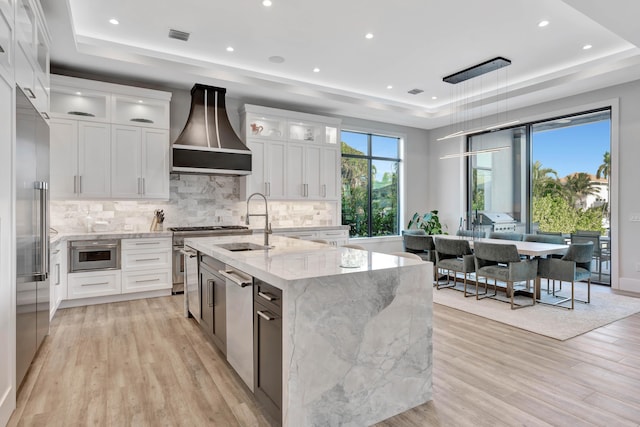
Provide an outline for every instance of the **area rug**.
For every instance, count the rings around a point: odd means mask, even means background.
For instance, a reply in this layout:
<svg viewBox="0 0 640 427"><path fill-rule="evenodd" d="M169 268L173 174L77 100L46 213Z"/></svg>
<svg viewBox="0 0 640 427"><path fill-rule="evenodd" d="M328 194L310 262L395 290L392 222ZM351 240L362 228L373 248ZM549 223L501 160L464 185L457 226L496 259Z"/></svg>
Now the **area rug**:
<svg viewBox="0 0 640 427"><path fill-rule="evenodd" d="M462 291L454 289L443 289L437 290L434 286L433 295L433 302L513 326L522 329L559 340L565 340L582 334L633 314L640 312L640 298L631 297L615 294L607 287L592 285L591 304L575 303L575 310L569 310L542 304L511 311L510 304L502 301L491 299L476 300L475 296L465 298ZM586 300L586 284L577 284L576 297ZM562 294L566 295L570 290L570 284L564 284ZM546 283L543 283L543 299L552 297L546 294ZM517 297L524 304L530 303L531 298ZM498 296L506 301L505 294L498 288ZM475 293L475 284L472 289Z"/></svg>

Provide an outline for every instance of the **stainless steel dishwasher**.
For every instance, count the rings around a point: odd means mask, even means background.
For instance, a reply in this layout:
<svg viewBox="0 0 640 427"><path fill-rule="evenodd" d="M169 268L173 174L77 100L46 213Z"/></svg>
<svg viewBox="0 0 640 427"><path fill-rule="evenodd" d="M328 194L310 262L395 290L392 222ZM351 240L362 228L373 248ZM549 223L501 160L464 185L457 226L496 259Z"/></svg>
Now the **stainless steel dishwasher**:
<svg viewBox="0 0 640 427"><path fill-rule="evenodd" d="M227 360L252 392L254 391L253 332L253 278L245 273L227 265L225 270L217 271L226 278L226 302L227 306L226 313L227 339Z"/></svg>

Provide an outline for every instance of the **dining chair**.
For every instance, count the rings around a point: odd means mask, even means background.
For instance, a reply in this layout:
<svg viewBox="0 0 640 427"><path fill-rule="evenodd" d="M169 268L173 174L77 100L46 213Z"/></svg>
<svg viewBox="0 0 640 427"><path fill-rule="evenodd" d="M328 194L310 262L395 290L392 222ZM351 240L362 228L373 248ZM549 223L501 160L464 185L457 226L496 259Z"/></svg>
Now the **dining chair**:
<svg viewBox="0 0 640 427"><path fill-rule="evenodd" d="M484 231L476 230L457 230L456 235L458 236L469 237L482 238L486 237L486 233Z"/></svg>
<svg viewBox="0 0 640 427"><path fill-rule="evenodd" d="M593 258L596 263L598 275L598 279L601 280L602 274L602 263L610 261L611 259L610 252L601 250L600 235L601 235L598 231L578 230L575 233L571 234L571 243L593 242Z"/></svg>
<svg viewBox="0 0 640 427"><path fill-rule="evenodd" d="M507 240L516 241L522 241L523 239L523 234L521 233L509 232L493 232L489 233L488 238L495 239Z"/></svg>
<svg viewBox="0 0 640 427"><path fill-rule="evenodd" d="M423 259L419 256L415 254L408 252L393 252L389 254L392 255L420 261L423 261Z"/></svg>
<svg viewBox="0 0 640 427"><path fill-rule="evenodd" d="M473 255L468 241L464 240L444 238L436 238L434 240L436 260L435 266L435 270L447 270L446 274L447 280L446 285L441 286L439 281L436 282L436 288L438 289L455 287L457 283L457 272L463 273L464 297L472 296L475 294L467 292L467 284L468 274L475 271ZM453 272L453 284L450 284L450 273ZM476 280L476 299L478 299L478 285ZM487 293L486 287L483 295Z"/></svg>
<svg viewBox="0 0 640 427"><path fill-rule="evenodd" d="M570 301L570 307L563 307L574 309L574 301L590 303L591 268L591 264L594 248L593 242L588 242L572 243L566 253L561 259L551 258L539 260L539 265L538 272L540 277L549 280L554 280L553 291L553 296L556 297L555 280L562 282L571 282L571 296L551 303L545 302L546 304L557 305ZM587 281L587 300L580 300L575 298L575 281Z"/></svg>
<svg viewBox="0 0 640 427"><path fill-rule="evenodd" d="M564 245L565 243L564 237L560 234L542 234L525 234L523 240L527 242L537 242L542 243L557 244Z"/></svg>
<svg viewBox="0 0 640 427"><path fill-rule="evenodd" d="M476 275L476 281L479 281L481 276L485 278L485 287L488 288L488 278L494 279L494 296L497 295L497 284L498 280L507 284L506 294L510 298L511 310L535 305L536 301L535 283L537 275L538 259L533 259L523 260L518 253L516 245L496 243L476 242L474 245L474 256ZM517 282L526 282L528 288L531 280L534 282L534 288L532 294L532 303L528 305L514 304L514 298L515 291L514 284Z"/></svg>

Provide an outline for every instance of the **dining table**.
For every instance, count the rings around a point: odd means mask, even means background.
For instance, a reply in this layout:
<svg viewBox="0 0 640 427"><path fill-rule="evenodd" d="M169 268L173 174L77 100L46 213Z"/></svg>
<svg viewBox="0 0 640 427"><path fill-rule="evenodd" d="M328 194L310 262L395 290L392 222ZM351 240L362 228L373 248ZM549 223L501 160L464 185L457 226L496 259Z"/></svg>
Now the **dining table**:
<svg viewBox="0 0 640 427"><path fill-rule="evenodd" d="M515 245L519 254L531 258L539 258L551 255L563 255L570 246L563 244L556 244L537 242L519 241L500 239L484 238L480 238L464 236L439 234L431 236L435 239L439 238L448 239L467 240L472 250L475 242L491 243L509 245ZM541 298L540 276L537 276L535 282L535 292L537 301Z"/></svg>

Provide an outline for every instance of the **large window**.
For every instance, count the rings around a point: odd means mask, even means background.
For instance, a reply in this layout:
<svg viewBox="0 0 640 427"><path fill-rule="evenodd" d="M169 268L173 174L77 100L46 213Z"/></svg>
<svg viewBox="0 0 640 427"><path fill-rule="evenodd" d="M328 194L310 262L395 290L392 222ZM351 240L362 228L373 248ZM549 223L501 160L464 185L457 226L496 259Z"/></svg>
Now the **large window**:
<svg viewBox="0 0 640 427"><path fill-rule="evenodd" d="M343 131L341 135L342 165L342 225L351 225L350 232L350 237L365 237L395 235L399 235L399 190L400 138L395 137L348 131Z"/></svg>
<svg viewBox="0 0 640 427"><path fill-rule="evenodd" d="M610 247L609 230L610 221L609 192L611 129L610 109L604 109L538 122L468 137L469 151L485 151L469 158L469 193L467 218L470 223L482 221L481 228L485 231L491 231L495 226L491 224L492 219L504 219L506 214L515 220L514 231L521 233L560 233L569 239L572 233L588 231L599 233L603 252ZM603 283L611 281L607 265L594 266L598 270L597 281Z"/></svg>

